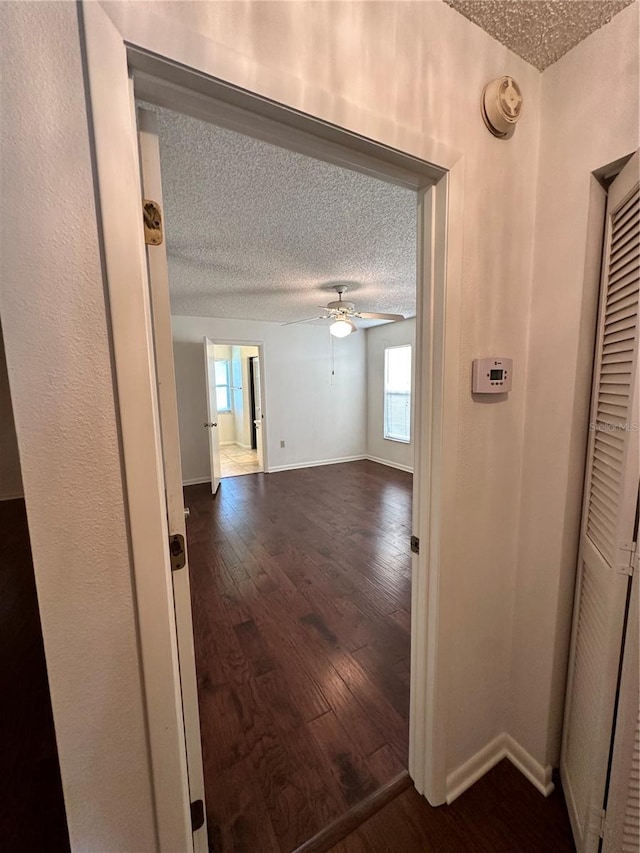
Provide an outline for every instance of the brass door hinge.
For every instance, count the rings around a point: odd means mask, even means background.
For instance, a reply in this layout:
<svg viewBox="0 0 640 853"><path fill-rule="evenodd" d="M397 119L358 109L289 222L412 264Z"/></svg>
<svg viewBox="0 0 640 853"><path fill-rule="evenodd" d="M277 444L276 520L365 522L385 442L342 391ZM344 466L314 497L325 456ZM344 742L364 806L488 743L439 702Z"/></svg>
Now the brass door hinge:
<svg viewBox="0 0 640 853"><path fill-rule="evenodd" d="M163 241L163 236L162 215L160 207L154 200L143 199L143 217L145 244L150 245L160 245Z"/></svg>
<svg viewBox="0 0 640 853"><path fill-rule="evenodd" d="M184 568L186 564L186 554L184 537L180 534L175 534L170 536L169 543L171 570L174 571Z"/></svg>

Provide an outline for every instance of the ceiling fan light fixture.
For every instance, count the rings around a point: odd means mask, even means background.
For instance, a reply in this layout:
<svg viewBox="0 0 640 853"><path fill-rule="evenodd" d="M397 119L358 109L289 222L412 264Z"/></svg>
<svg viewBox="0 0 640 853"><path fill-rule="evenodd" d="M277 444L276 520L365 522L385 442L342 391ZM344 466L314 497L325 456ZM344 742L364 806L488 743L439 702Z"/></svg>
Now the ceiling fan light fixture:
<svg viewBox="0 0 640 853"><path fill-rule="evenodd" d="M332 323L329 330L331 335L338 338L344 338L353 332L357 331L357 327L349 320L342 318Z"/></svg>

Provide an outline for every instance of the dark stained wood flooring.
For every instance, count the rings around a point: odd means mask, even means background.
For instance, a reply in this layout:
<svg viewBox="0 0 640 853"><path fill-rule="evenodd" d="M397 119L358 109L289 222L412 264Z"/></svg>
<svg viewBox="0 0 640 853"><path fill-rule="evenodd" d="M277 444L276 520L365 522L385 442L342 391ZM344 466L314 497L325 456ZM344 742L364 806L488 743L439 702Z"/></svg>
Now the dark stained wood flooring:
<svg viewBox="0 0 640 853"><path fill-rule="evenodd" d="M185 505L189 507L188 540L210 848L225 853L289 853L405 769L408 751L411 475L369 461L223 479L218 495L213 499L208 485L185 488Z"/></svg>
<svg viewBox="0 0 640 853"><path fill-rule="evenodd" d="M63 798L32 560L24 500L0 501L0 850L24 853L65 853L70 850Z"/></svg>
<svg viewBox="0 0 640 853"><path fill-rule="evenodd" d="M545 798L505 759L451 805L434 809L412 788L408 789L332 849L331 853L575 853L564 800L559 785L549 798Z"/></svg>

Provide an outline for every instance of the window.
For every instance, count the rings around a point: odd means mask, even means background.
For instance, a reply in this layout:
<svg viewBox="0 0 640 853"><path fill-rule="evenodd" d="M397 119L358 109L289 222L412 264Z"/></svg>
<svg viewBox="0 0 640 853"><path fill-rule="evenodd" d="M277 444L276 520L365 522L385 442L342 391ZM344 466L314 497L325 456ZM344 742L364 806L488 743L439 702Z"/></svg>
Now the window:
<svg viewBox="0 0 640 853"><path fill-rule="evenodd" d="M230 364L228 360L215 360L215 367L216 395L218 413L231 412L230 381Z"/></svg>
<svg viewBox="0 0 640 853"><path fill-rule="evenodd" d="M411 410L411 345L385 348L384 359L384 438L409 443L411 439L410 434Z"/></svg>

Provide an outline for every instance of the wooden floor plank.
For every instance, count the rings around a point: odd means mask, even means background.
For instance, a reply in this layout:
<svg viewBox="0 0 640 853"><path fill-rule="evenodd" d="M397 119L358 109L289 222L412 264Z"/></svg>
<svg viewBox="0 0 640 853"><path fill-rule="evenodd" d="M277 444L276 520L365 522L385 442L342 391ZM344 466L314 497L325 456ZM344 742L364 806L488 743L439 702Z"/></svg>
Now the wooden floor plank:
<svg viewBox="0 0 640 853"><path fill-rule="evenodd" d="M411 786L331 849L331 853L460 853L552 853L575 853L565 802L559 785L549 798L543 797L514 766L505 759L450 806L432 808Z"/></svg>
<svg viewBox="0 0 640 853"><path fill-rule="evenodd" d="M216 837L224 849L235 843L241 851L254 837L244 818L258 822L266 815L279 848L288 853L384 785L406 766L409 709L402 702L390 703L379 673L398 679L394 666L409 655L409 626L390 615L410 611L410 554L408 545L411 504L411 475L367 462L224 480L215 499L206 484L185 489L185 503L192 510L187 527L207 799L216 797L216 779L229 780L229 798L213 816ZM235 789L240 767L252 772L254 786L243 800ZM252 813L239 818L238 802ZM358 662L355 654L364 647L369 649Z"/></svg>
<svg viewBox="0 0 640 853"><path fill-rule="evenodd" d="M329 712L308 724L308 728L322 751L347 803L352 806L365 799L374 792L378 784L352 743L348 734L333 712Z"/></svg>

